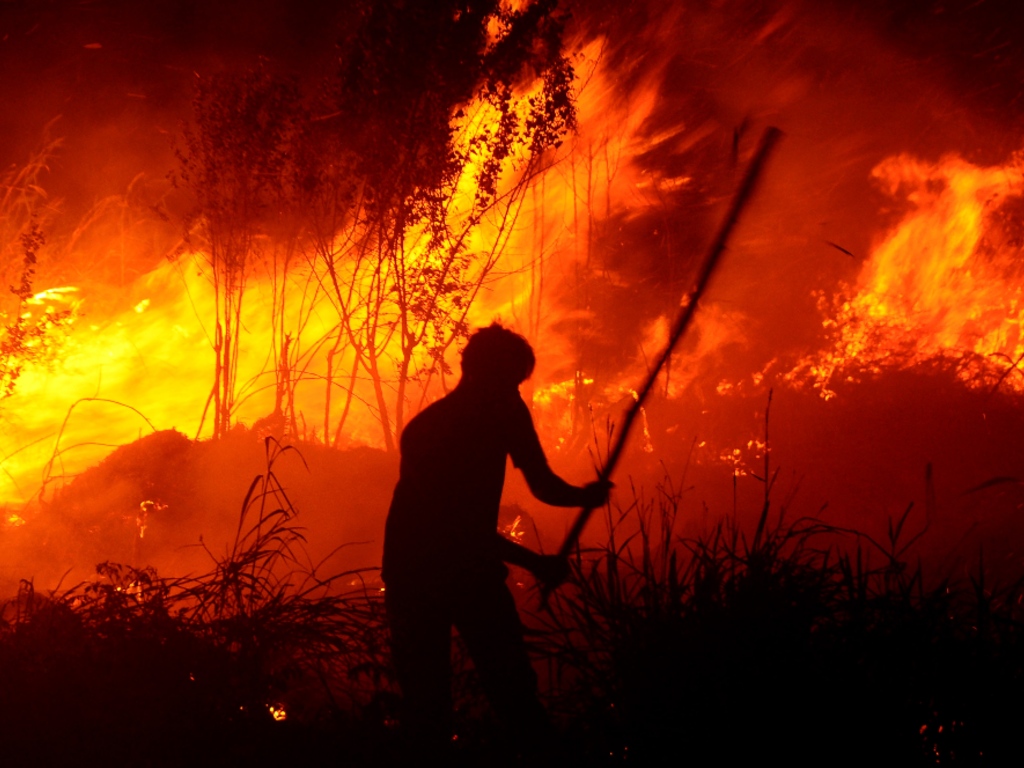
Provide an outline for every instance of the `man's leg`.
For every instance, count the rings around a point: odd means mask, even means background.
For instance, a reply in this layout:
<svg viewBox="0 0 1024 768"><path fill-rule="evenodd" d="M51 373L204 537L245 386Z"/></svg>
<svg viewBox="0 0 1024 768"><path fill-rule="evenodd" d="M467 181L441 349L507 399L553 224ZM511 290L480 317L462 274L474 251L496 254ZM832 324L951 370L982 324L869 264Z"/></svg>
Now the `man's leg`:
<svg viewBox="0 0 1024 768"><path fill-rule="evenodd" d="M523 629L513 597L503 582L495 579L483 579L462 586L455 601L454 622L472 659L484 691L497 714L512 730L512 736L528 750L548 740L550 727L546 712L538 699L536 674L529 659L523 635Z"/></svg>
<svg viewBox="0 0 1024 768"><path fill-rule="evenodd" d="M389 584L384 595L391 638L392 659L403 698L401 717L402 727L413 748L436 754L448 749L452 731L451 662L451 617L444 600L421 589L403 588Z"/></svg>

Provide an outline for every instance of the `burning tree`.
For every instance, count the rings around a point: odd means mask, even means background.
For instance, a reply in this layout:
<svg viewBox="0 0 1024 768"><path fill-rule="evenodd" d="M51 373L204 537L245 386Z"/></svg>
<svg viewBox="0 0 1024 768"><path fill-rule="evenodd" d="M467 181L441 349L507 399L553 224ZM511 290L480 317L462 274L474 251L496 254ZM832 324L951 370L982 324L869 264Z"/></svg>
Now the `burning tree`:
<svg viewBox="0 0 1024 768"><path fill-rule="evenodd" d="M472 8L456 3L421 8L374 6L343 63L334 96L338 105L336 129L360 184L351 217L357 234L344 249L318 255L342 319L339 331L352 348L354 368L363 368L372 380L377 412L389 450L403 427L409 380L445 372L445 350L466 334L469 309L500 257L530 180L541 169L543 153L556 145L575 120L570 91L573 70L561 50L562 23L551 2L537 2L520 11L511 11L492 1ZM386 360L394 370L392 410L382 365Z"/></svg>
<svg viewBox="0 0 1024 768"><path fill-rule="evenodd" d="M11 168L0 181L0 272L14 298L0 304L0 400L11 395L25 365L49 360L56 332L68 330L72 317L72 310L68 308L57 309L47 304L52 297L47 291L36 295L34 287L39 252L44 244L42 224L45 220L45 204L47 196L41 185L41 176L47 168L48 160L59 146L60 141L49 141L24 165Z"/></svg>
<svg viewBox="0 0 1024 768"><path fill-rule="evenodd" d="M215 314L212 340L215 356L215 378L211 396L215 436L222 436L230 426L238 394L237 378L243 301L247 282L253 271L255 260L267 250L266 238L290 193L287 185L290 143L297 126L298 90L292 82L273 76L266 67L261 66L240 75L224 75L198 81L195 102L195 128L185 131L186 150L180 154L181 179L194 196L197 205L187 220L187 233L201 237L214 294Z"/></svg>
<svg viewBox="0 0 1024 768"><path fill-rule="evenodd" d="M289 315L281 301L273 364L277 372L276 416L302 380L321 379L325 386L323 433L326 442L337 442L360 380L367 378L373 391L369 397L387 448L392 449L405 421L410 382L418 381L425 390L434 375L446 375L445 354L467 331L471 307L495 268L511 234L529 185L573 122L572 68L561 47L563 20L547 0L514 11L495 1L470 8L458 3L424 6L367 4L359 30L343 44L337 70L304 110L296 87L261 70L201 81L196 102L196 125L186 135L187 151L181 154L182 176L198 202L190 224L201 237L216 297L214 414L214 435L225 433L239 397L237 376L243 295L258 256L282 246L280 234L291 244L310 242L300 308ZM287 291L292 260L282 259L268 266L281 291ZM335 425L332 410L335 387L345 392L345 403ZM308 338L311 314L322 316L319 337ZM299 221L289 229L278 225L289 216Z"/></svg>

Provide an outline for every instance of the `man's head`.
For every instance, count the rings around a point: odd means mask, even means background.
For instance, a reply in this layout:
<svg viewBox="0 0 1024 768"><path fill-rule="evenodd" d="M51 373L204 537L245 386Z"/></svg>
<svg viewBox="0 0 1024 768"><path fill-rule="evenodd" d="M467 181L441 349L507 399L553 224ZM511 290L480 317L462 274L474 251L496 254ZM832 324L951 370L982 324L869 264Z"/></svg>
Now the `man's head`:
<svg viewBox="0 0 1024 768"><path fill-rule="evenodd" d="M493 322L489 327L478 330L470 338L462 354L462 365L463 379L474 384L497 388L516 387L532 374L535 363L534 351L524 337Z"/></svg>

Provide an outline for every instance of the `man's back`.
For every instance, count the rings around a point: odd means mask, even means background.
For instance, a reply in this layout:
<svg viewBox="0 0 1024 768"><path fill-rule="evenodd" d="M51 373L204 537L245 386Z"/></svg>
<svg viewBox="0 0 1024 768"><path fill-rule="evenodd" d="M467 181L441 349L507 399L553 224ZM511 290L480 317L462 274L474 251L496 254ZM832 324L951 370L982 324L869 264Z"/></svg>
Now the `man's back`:
<svg viewBox="0 0 1024 768"><path fill-rule="evenodd" d="M399 479L388 516L385 538L383 574L385 581L397 579L435 579L458 578L480 571L505 573L495 547L498 512L505 475L506 457L511 455L518 467L539 460L546 466L528 409L516 390L498 394L462 386L428 407L408 424L401 439L402 460Z"/></svg>

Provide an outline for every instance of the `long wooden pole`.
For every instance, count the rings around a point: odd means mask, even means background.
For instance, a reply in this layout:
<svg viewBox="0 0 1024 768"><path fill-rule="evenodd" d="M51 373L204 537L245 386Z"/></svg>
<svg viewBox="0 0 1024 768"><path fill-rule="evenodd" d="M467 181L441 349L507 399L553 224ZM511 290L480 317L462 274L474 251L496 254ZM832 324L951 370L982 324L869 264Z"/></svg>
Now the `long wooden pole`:
<svg viewBox="0 0 1024 768"><path fill-rule="evenodd" d="M695 313L698 303L719 263L728 239L738 220L740 214L753 193L767 159L781 137L783 132L773 126L764 131L757 150L745 174L724 220L711 246L695 284L672 328L667 345L655 363L643 385L637 392L634 403L627 412L616 439L598 476L598 481L609 481L621 457L632 426L656 382L657 378L690 324ZM579 512L558 552L558 556L566 560L576 546L580 536L595 508L585 506ZM542 601L545 605L551 589L544 587L542 591Z"/></svg>

